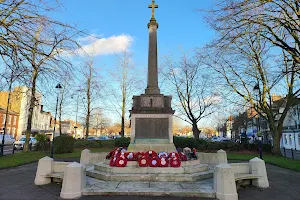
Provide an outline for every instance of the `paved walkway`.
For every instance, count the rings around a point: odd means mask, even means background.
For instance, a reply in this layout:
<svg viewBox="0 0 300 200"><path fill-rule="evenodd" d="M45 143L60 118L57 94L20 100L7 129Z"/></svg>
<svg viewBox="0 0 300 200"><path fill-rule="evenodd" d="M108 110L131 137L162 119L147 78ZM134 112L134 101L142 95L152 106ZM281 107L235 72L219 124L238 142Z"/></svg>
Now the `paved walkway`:
<svg viewBox="0 0 300 200"><path fill-rule="evenodd" d="M60 199L59 197L61 186L62 185L53 183L45 186L38 186L34 185L34 181L37 163L31 163L33 164L24 165L19 167L8 169L0 170L0 200L31 200L38 199L45 200ZM271 188L265 189L261 189L253 187L242 188L239 192L239 200L263 200L267 199L278 200L300 200L300 173L270 165L267 165L267 170ZM79 199L82 200L92 200L96 199L101 200L184 200L188 199L193 200L209 200L207 199L177 197L179 198L171 197L144 197L132 196L134 197L126 196L85 196Z"/></svg>

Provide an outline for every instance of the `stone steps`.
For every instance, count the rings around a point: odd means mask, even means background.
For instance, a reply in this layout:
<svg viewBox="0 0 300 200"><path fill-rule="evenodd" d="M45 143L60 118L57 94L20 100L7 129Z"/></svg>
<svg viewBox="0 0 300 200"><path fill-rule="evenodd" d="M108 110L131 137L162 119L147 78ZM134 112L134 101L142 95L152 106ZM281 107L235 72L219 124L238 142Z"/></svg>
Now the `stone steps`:
<svg viewBox="0 0 300 200"><path fill-rule="evenodd" d="M210 170L209 169L207 164L199 164L186 166L177 168L169 167L139 167L135 165L131 165L124 167L112 167L107 164L103 163L99 163L94 166L95 171L96 170L102 172L110 173L115 174L120 174L124 173L129 174L188 174L206 171Z"/></svg>
<svg viewBox="0 0 300 200"><path fill-rule="evenodd" d="M215 193L212 188L214 180L210 179L194 182L136 182L106 181L97 180L92 178L87 177L87 187L83 191L82 195L94 195L109 196L113 195L124 196L173 196L186 197L211 198L215 198Z"/></svg>
<svg viewBox="0 0 300 200"><path fill-rule="evenodd" d="M213 170L199 172L195 173L188 174L160 173L122 173L118 174L114 173L109 173L96 170L89 170L86 172L87 176L106 181L122 181L126 182L137 181L147 181L152 182L156 181L161 182L168 182L172 181L179 182L192 182L206 179L214 177L213 176Z"/></svg>

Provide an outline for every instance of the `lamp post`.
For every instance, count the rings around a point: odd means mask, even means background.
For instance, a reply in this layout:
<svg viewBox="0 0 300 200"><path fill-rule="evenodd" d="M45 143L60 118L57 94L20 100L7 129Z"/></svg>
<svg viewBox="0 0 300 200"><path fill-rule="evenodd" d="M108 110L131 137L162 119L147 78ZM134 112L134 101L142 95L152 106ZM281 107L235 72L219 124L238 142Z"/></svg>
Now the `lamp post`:
<svg viewBox="0 0 300 200"><path fill-rule="evenodd" d="M59 98L59 91L57 95L56 108L55 113L54 124L53 137L51 147L51 153L50 157L53 158L54 148L54 144L55 132L56 124L57 110ZM57 84L55 88L59 90L63 87L59 84Z"/></svg>
<svg viewBox="0 0 300 200"><path fill-rule="evenodd" d="M258 111L257 114L258 112L257 125L257 134L259 141L259 149L260 159L262 159L262 139L260 131L259 118L260 117ZM254 87L253 89L256 93L256 97L257 109L258 107L258 93L260 96L260 92L259 83L257 83Z"/></svg>

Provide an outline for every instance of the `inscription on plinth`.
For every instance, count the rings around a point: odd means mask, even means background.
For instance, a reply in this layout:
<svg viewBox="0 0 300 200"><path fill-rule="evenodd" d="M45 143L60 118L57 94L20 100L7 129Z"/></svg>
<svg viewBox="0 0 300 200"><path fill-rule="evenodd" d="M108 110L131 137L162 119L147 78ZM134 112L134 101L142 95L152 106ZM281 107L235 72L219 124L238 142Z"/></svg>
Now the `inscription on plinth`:
<svg viewBox="0 0 300 200"><path fill-rule="evenodd" d="M168 139L169 137L169 119L167 118L136 118L135 127L135 138L138 139L156 138L159 139Z"/></svg>

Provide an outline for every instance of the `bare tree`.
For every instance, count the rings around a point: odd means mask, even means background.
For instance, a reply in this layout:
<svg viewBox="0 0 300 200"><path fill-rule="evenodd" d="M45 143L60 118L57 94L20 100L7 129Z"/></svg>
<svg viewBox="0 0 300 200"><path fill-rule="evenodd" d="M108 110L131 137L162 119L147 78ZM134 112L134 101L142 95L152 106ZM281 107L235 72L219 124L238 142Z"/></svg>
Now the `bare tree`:
<svg viewBox="0 0 300 200"><path fill-rule="evenodd" d="M81 88L81 92L85 93L86 96L84 104L85 112L85 135L86 139L88 138L90 125L90 119L93 112L93 111L99 107L98 101L101 96L100 92L103 86L101 88L99 81L98 82L99 77L97 77L97 74L94 68L94 63L93 59L90 56L84 63L84 67L85 69L83 70L84 80L85 84L80 84L84 86Z"/></svg>
<svg viewBox="0 0 300 200"><path fill-rule="evenodd" d="M67 31L65 26L61 31L57 32L56 30L50 29L50 25L45 24L41 24L39 28L36 33L35 38L32 39L32 50L27 52L22 52L22 55L27 59L29 72L28 75L31 90L30 95L30 101L28 117L26 133L26 142L24 147L24 151L27 151L29 138L31 133L31 129L33 110L35 106L35 97L38 78L41 76L44 80L48 80L52 78L55 80L59 74L64 74L70 69L71 65L63 54L62 56L63 50L68 51L73 49L76 43L72 39L72 34ZM44 51L44 54L37 53ZM35 49L39 49L38 51Z"/></svg>
<svg viewBox="0 0 300 200"><path fill-rule="evenodd" d="M62 133L62 126L61 128L62 116L63 116L68 113L67 109L68 105L69 104L71 99L67 97L71 97L72 95L71 84L72 86L73 80L70 78L72 77L71 74L66 74L64 75L63 76L65 81L64 82L62 85L62 88L59 95L60 95L59 104L59 110L58 115L60 124L59 127L59 135L63 134Z"/></svg>
<svg viewBox="0 0 300 200"><path fill-rule="evenodd" d="M167 79L171 83L169 88L173 90L177 97L175 100L176 104L178 101L176 112L179 112L176 116L192 125L193 134L195 138L199 138L200 132L198 126L198 122L202 119L212 114L214 110L215 96L213 93L208 77L204 72L200 60L196 57L189 58L184 52L180 62L178 64L170 58L166 58L164 75Z"/></svg>
<svg viewBox="0 0 300 200"><path fill-rule="evenodd" d="M125 125L126 119L126 113L129 109L128 108L130 100L127 98L132 96L134 91L136 91L140 84L138 77L134 73L136 72L134 66L132 62L132 57L130 53L126 50L121 55L116 55L117 59L117 66L113 72L110 72L114 81L113 80L111 85L110 85L108 94L110 94L108 98L115 111L117 112L121 119L121 126L120 134L123 138L124 136ZM112 85L115 84L117 85Z"/></svg>
<svg viewBox="0 0 300 200"><path fill-rule="evenodd" d="M208 17L208 21L212 28L219 32L220 36L213 45L225 47L233 43L238 39L248 35L258 34L261 37L270 43L276 49L280 49L286 53L295 66L291 65L292 69L288 68L283 72L288 73L295 72L299 74L300 56L300 9L299 0L221 0L214 10L210 10Z"/></svg>
<svg viewBox="0 0 300 200"><path fill-rule="evenodd" d="M247 111L240 113L238 113L238 114L234 116L233 124L232 125L232 129L236 134L237 137L241 132L242 128L246 134L247 130L248 122L250 121Z"/></svg>
<svg viewBox="0 0 300 200"><path fill-rule="evenodd" d="M13 52L2 54L1 55L3 62L5 65L6 66L4 71L2 75L1 73L1 78L5 80L7 85L8 85L8 95L6 108L5 117L6 115L4 124L3 131L2 145L4 145L5 136L6 132L7 122L9 118L8 116L10 107L11 96L11 92L13 83L21 77L23 73L22 67L23 66L19 64L23 61L18 57L17 51L15 49L11 49L13 50ZM0 155L3 155L3 148L1 149L1 153Z"/></svg>
<svg viewBox="0 0 300 200"><path fill-rule="evenodd" d="M253 108L255 109L257 113L268 121L273 138L274 146L274 152L279 153L280 151L280 140L282 132L283 121L290 107L294 105L296 97L299 95L300 89L297 85L296 66L295 62L289 62L288 56L284 51L277 57L274 56L266 39L262 38L259 34L250 34L237 38L227 47L216 47L215 51L208 52L207 61L206 63L222 75L229 89L233 91ZM281 101L275 101L271 94L277 90L284 91L286 95ZM281 72L290 69L294 70L288 74ZM273 59L278 62L274 64ZM279 110L274 107L282 108Z"/></svg>
<svg viewBox="0 0 300 200"><path fill-rule="evenodd" d="M23 60L22 64L26 67L26 78L25 82L30 88L30 96L29 109L26 133L26 141L24 147L24 151L28 151L29 139L31 133L31 129L33 112L36 102L35 98L38 80L47 79L55 79L61 72L66 70L70 67L70 63L66 59L65 52L71 51L74 47L76 43L72 39L78 32L70 26L51 19L46 14L54 10L55 6L51 7L46 1L41 1L9 0L0 2L0 51L2 55L7 49L16 49L18 52L18 56Z"/></svg>
<svg viewBox="0 0 300 200"><path fill-rule="evenodd" d="M99 131L101 136L103 134L103 130L105 130L110 124L110 119L106 117L105 116L105 115L102 108L98 108L96 109L95 109L91 116L90 120L90 124L95 130L96 128L96 135L98 135L98 129Z"/></svg>

